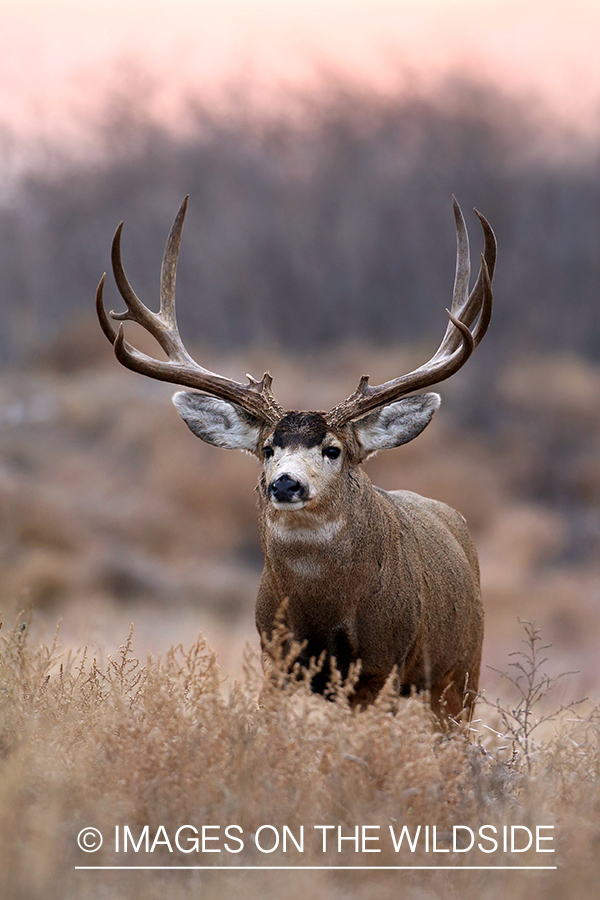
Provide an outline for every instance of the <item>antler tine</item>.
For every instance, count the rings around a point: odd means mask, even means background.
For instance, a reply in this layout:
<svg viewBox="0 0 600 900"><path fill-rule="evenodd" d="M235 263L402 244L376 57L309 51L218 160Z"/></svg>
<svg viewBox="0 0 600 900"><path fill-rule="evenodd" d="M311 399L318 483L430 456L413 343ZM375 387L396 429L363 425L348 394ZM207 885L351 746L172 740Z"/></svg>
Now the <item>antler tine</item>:
<svg viewBox="0 0 600 900"><path fill-rule="evenodd" d="M186 195L175 218L166 243L161 268L160 299L160 317L177 331L177 327L175 311L175 291L177 267L183 227L188 204L189 196Z"/></svg>
<svg viewBox="0 0 600 900"><path fill-rule="evenodd" d="M469 238L463 214L454 194L452 197L456 231L457 250L455 275L451 311L455 318L465 321L465 313L469 313L469 286L471 270ZM450 317L444 336L436 354L439 357L457 348L461 342L461 333L456 329Z"/></svg>
<svg viewBox="0 0 600 900"><path fill-rule="evenodd" d="M96 291L96 311L102 330L109 341L114 345L117 335L106 313L103 302L103 291L106 277L106 273L103 273Z"/></svg>
<svg viewBox="0 0 600 900"><path fill-rule="evenodd" d="M464 217L454 195L453 201L457 235L457 257L455 283L451 308L453 315L470 328L484 306L485 279L491 283L495 267L496 255L496 241L494 233L484 216L475 210L484 230L484 251L482 262L474 288L469 295L468 290L470 273L469 244ZM441 344L433 360L455 350L461 345L461 335L450 320ZM475 347L479 342L486 331L478 326ZM487 273L483 270L487 267Z"/></svg>
<svg viewBox="0 0 600 900"><path fill-rule="evenodd" d="M453 291L452 312L457 317L467 303L471 270L469 238L463 214L454 194L452 198L457 240L457 255L454 287Z"/></svg>
<svg viewBox="0 0 600 900"><path fill-rule="evenodd" d="M470 326L477 315L477 310L482 309L474 334L476 347L484 335L491 320L492 306L492 281L494 276L497 256L497 244L495 235L488 221L476 208L474 210L480 221L484 234L484 251L482 255L480 268L477 280L472 293L474 311L462 319Z"/></svg>
<svg viewBox="0 0 600 900"><path fill-rule="evenodd" d="M161 276L161 304L159 313L151 312L139 298L131 286L125 273L121 256L121 239L123 222L118 226L113 239L111 254L113 272L118 289L127 306L127 311L122 313L110 312L110 316L117 321L133 321L139 324L155 338L171 361L175 359L182 362L191 360L180 338L174 313L175 293L175 281L180 240L187 203L187 197L182 204L171 228L167 242ZM169 296L164 295L169 291Z"/></svg>
<svg viewBox="0 0 600 900"><path fill-rule="evenodd" d="M127 368L156 379L200 390L219 398L235 403L260 420L266 423L276 422L284 411L271 392L272 377L266 372L260 382L249 378L248 384L242 384L214 373L194 361L185 348L178 331L175 309L175 287L177 262L188 197L183 202L171 227L162 262L160 308L158 314L149 310L136 295L127 278L122 264L120 242L123 223L118 226L113 239L111 256L115 281L127 307L124 313L109 312L111 317L120 322L133 321L140 325L155 338L168 357L167 361L157 360L137 350L125 340L123 323L116 333L103 306L104 274L99 284L96 293L96 308L102 330L113 346L116 357Z"/></svg>
<svg viewBox="0 0 600 900"><path fill-rule="evenodd" d="M446 310L450 320L439 348L427 363L411 372L378 386L369 386L367 375L362 377L356 390L349 398L331 410L326 416L330 424L339 427L366 414L372 410L390 403L408 394L447 379L462 367L484 335L488 328L492 312L492 295L491 282L496 262L496 240L489 223L481 214L477 213L484 231L485 245L478 277L472 292L468 293L470 270L468 235L463 215L457 202L453 197L457 239L457 263L451 310ZM477 322L472 332L470 327L479 315Z"/></svg>

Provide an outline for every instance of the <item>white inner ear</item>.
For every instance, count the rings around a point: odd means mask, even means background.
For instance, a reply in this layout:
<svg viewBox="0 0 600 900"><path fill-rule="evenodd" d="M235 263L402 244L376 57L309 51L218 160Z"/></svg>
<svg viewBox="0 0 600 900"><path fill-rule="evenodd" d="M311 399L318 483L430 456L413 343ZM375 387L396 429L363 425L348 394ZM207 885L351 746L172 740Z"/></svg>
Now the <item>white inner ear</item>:
<svg viewBox="0 0 600 900"><path fill-rule="evenodd" d="M194 434L206 442L227 449L238 449L256 453L261 429L259 421L233 403L194 392L181 391L174 394L172 400L180 415Z"/></svg>
<svg viewBox="0 0 600 900"><path fill-rule="evenodd" d="M427 393L406 398L388 405L371 413L358 421L354 425L356 436L366 455L382 449L390 449L408 442L417 437L428 424L442 400L437 393Z"/></svg>

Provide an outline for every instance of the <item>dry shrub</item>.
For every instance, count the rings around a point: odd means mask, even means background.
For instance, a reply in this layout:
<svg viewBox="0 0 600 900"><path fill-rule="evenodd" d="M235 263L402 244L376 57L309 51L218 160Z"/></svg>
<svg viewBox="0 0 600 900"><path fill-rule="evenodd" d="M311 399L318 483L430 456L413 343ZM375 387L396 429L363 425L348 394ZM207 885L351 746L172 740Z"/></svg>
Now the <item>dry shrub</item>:
<svg viewBox="0 0 600 900"><path fill-rule="evenodd" d="M89 659L86 652L63 658L57 645L30 647L29 622L21 619L0 644L0 874L3 899L53 900L84 896L153 897L229 896L243 877L247 897L319 895L370 898L402 885L405 896L439 898L511 895L585 897L586 881L573 867L584 861L599 875L594 859L600 779L599 722L597 711L573 723L563 721L553 738L529 759L530 771L500 751L506 740L469 740L464 733L438 734L426 706L417 698L397 702L389 684L375 704L358 714L349 708L346 686L334 682L331 702L309 693L306 677L265 687L256 657L248 649L243 677L226 692L215 656L201 637L188 649L172 647L164 658L141 663L132 652L132 633L113 657ZM484 824L554 825L557 854L541 863L559 863L561 870L549 873L453 872L442 882L437 872L352 872L335 871L261 872L133 872L75 871L81 865L385 865L437 865L450 862L450 854L395 852L386 835L389 827L437 825L443 847L455 823L477 828ZM147 825L151 842L161 825L172 842L179 825L237 826L243 829L244 849L239 855L170 853L163 840L152 853L114 853L114 827L128 825L137 842ZM349 842L324 854L312 828L317 824L339 826L348 837L357 825L380 825L381 854L356 853ZM251 836L264 824L306 833L304 852L259 853ZM90 825L100 829L106 839L100 852L88 855L77 848L77 832ZM540 857L530 852L493 860L493 864L540 865ZM490 864L488 857L463 853L457 864Z"/></svg>

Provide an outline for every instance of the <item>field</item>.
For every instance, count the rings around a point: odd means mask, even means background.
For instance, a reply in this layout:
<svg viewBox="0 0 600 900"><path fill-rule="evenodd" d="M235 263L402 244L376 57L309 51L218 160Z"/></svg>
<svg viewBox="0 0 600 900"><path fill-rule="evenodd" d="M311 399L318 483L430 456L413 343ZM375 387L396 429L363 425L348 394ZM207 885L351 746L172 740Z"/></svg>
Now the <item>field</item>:
<svg viewBox="0 0 600 900"><path fill-rule="evenodd" d="M600 478L599 155L598 144L551 124L534 103L453 78L434 95L379 96L333 82L311 97L294 97L286 116L253 115L238 94L220 114L190 96L185 130L175 131L158 122L136 77L107 96L105 115L87 125L92 158L39 146L32 166L6 185L0 205L0 558L0 896L3 900L228 897L238 889L253 897L460 898L593 898L598 893L600 830ZM369 710L353 713L340 683L334 703L309 695L304 685L266 690L262 683L253 604L262 563L253 492L259 470L254 458L204 445L189 433L170 404L171 388L121 370L92 316L93 290L108 261L111 236L123 217L126 268L139 294L152 306L165 236L177 205L190 192L178 283L181 332L200 363L234 379L271 370L276 396L286 408L328 409L350 394L364 371L378 384L429 359L445 328L455 255L450 195L456 193L467 217L475 262L482 240L470 206L481 208L496 229L500 247L492 327L466 368L440 387L443 405L419 440L366 462L375 485L407 489L447 502L465 515L479 551L486 622L481 691L472 727L439 733L419 697L398 701L387 689ZM168 866L172 871L80 870L85 866ZM0 150L10 160L12 136L0 134ZM106 305L118 305L111 283ZM293 872L260 868L289 865Z"/></svg>
<svg viewBox="0 0 600 900"><path fill-rule="evenodd" d="M600 874L597 859L600 760L597 596L598 560L592 534L576 543L600 490L596 457L597 409L585 400L600 377L594 366L571 359L534 359L499 374L492 399L501 425L491 430L465 422L461 412L473 389L464 373L443 390L444 403L432 426L414 443L368 462L372 480L385 487L404 486L447 501L465 513L480 551L486 618L482 693L472 731L440 735L419 699L396 702L389 692L368 712L351 713L342 687L334 704L299 690L263 691L252 607L261 562L252 492L258 469L253 458L204 446L190 435L169 405L169 389L118 370L103 354L102 336L84 329L71 338L86 358L65 368L65 345L27 374L14 369L2 378L6 417L0 439L2 462L3 629L0 633L0 868L5 898L148 897L228 896L241 887L250 896L380 896L382 891L413 897L591 897ZM313 361L268 358L284 403L326 407L353 388L358 365L380 380L413 362L414 351L353 346ZM81 865L216 865L233 866L458 866L463 871L179 871L139 872L75 871ZM76 835L87 826L101 830L105 844L97 854L79 850ZM538 489L542 466L548 479L580 501L566 506ZM550 871L468 870L466 866L558 866ZM236 376L240 361L209 356L210 365ZM255 374L267 367L261 353L250 350L244 362ZM415 845L393 846L404 825ZM488 854L493 833L482 826L497 828L499 850ZM568 415L572 443L561 433ZM517 851L509 852L513 826Z"/></svg>
<svg viewBox="0 0 600 900"><path fill-rule="evenodd" d="M247 896L302 896L308 890L327 896L376 897L383 891L414 897L593 897L598 875L599 724L597 710L555 717L550 730L531 738L536 702L504 709L505 721L514 724L499 737L482 724L499 720L483 703L478 734L436 734L425 706L417 698L399 702L386 689L373 707L358 714L350 712L342 685L336 701L329 703L303 688L263 691L255 653L246 654L243 678L225 688L215 657L201 638L187 648L171 648L162 659L139 663L128 640L102 663L80 655L55 664L50 648L31 650L26 621L4 636L0 669L2 680L1 866L4 897L45 899L86 896L152 897L225 896L242 887ZM546 683L526 662L537 636L532 630L520 661L543 705ZM158 871L75 870L79 866L126 866L167 867ZM98 839L98 829L105 841L95 853L78 850L77 837L91 850ZM454 871L388 870L398 867L453 867ZM174 866L224 867L217 870L167 871ZM296 866L295 872L265 872L265 866ZM558 868L507 871L506 866ZM376 867L354 872L330 867Z"/></svg>

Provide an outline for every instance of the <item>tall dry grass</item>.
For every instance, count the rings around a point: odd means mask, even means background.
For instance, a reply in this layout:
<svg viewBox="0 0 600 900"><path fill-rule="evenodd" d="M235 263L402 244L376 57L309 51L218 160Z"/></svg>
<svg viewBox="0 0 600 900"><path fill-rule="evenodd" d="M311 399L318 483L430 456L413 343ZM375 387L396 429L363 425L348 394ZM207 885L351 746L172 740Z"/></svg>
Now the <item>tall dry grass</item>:
<svg viewBox="0 0 600 900"><path fill-rule="evenodd" d="M543 736L525 751L516 733L495 734L499 715L481 702L479 734L438 734L425 705L417 698L398 702L387 690L369 710L352 713L341 687L334 702L310 694L302 682L278 689L263 689L258 659L248 650L242 679L225 685L214 654L200 637L190 648L174 647L161 659L138 660L131 635L113 656L93 659L85 652L62 656L58 644L33 646L29 622L21 617L11 631L3 628L0 655L0 895L7 900L69 900L76 897L227 897L242 889L247 897L358 897L399 896L425 898L481 897L592 898L599 879L600 719L597 710L554 718ZM395 853L388 826L395 829L437 826L437 848L448 848L453 825L492 826L552 826L554 853L425 852L423 840L413 854L405 847ZM314 825L340 826L343 836L352 836L356 826L380 826L367 832L381 853L357 852L349 840L338 853L334 830L326 854ZM288 841L287 852L261 853L252 837L266 823L282 833L285 825L298 841L302 825L306 836L302 854ZM174 834L182 825L209 826L218 853L177 851ZM206 871L79 871L81 865L227 865L234 869ZM137 842L147 825L150 844L159 837L153 852L114 852L115 827L127 825ZM77 847L77 833L91 825L103 832L104 844L97 853L85 853ZM550 871L467 870L466 865L557 865ZM236 825L244 845L240 853L227 852L224 828ZM387 871L381 866L457 865L456 871ZM244 871L241 866L297 865L299 871ZM310 870L308 866L379 866L372 871ZM264 849L272 846L274 831L260 832ZM191 831L186 829L181 840L186 850ZM506 700L505 710L514 709L515 700Z"/></svg>

